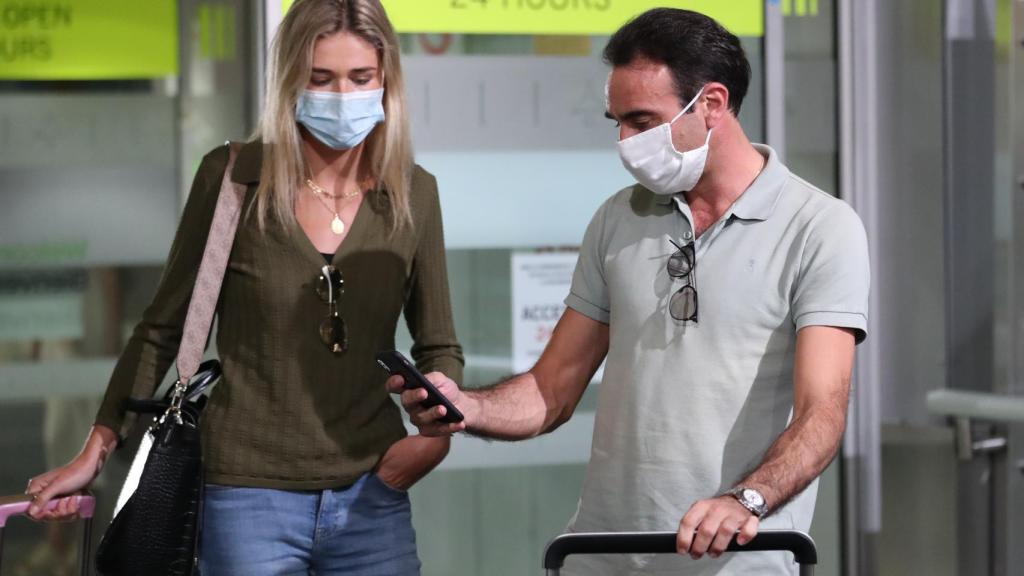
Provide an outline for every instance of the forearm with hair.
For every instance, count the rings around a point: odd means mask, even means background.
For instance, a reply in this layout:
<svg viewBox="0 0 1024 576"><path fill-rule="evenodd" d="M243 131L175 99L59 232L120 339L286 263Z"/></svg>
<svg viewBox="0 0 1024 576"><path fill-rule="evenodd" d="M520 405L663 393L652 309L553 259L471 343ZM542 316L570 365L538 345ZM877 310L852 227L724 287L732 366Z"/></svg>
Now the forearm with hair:
<svg viewBox="0 0 1024 576"><path fill-rule="evenodd" d="M476 417L472 418L467 431L474 435L503 440L518 440L530 438L552 431L568 419L573 407L551 394L546 394L533 373L527 372L486 388L471 389L464 392L471 402Z"/></svg>
<svg viewBox="0 0 1024 576"><path fill-rule="evenodd" d="M529 372L513 377L489 388L464 391L467 429L471 434L506 440L515 440L529 438L552 431L570 418L593 375L606 355L608 348L608 327L569 308L563 315L556 326L551 339L537 363Z"/></svg>
<svg viewBox="0 0 1024 576"><path fill-rule="evenodd" d="M756 489L765 497L770 513L780 508L803 490L822 473L836 455L844 432L849 384L848 378L840 390L827 400L822 401L797 416L768 450L760 466L743 480L739 485Z"/></svg>

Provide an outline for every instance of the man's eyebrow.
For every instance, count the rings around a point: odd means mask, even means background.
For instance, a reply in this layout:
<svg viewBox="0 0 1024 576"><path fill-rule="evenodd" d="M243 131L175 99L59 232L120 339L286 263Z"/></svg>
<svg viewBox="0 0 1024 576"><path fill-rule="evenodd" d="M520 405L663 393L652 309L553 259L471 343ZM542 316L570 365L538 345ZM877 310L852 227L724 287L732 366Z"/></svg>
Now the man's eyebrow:
<svg viewBox="0 0 1024 576"><path fill-rule="evenodd" d="M633 110L624 114L619 118L614 117L609 111L605 111L605 117L612 120L621 121L619 122L635 121L643 117L653 116L655 113L649 110L644 110Z"/></svg>

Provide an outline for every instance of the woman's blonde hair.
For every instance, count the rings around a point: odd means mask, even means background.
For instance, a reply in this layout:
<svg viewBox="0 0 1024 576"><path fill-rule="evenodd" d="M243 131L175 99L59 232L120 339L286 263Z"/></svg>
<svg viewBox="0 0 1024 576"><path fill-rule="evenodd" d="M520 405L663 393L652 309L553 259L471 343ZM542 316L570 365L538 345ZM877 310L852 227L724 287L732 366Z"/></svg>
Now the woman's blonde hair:
<svg viewBox="0 0 1024 576"><path fill-rule="evenodd" d="M301 140L295 117L296 102L308 83L311 74L314 46L317 40L343 31L354 34L376 47L381 66L384 89L385 122L374 129L364 143L364 162L377 187L388 195L389 217L392 231L412 221L409 201L412 166L412 148L406 109L404 82L399 58L400 48L397 37L379 0L297 0L284 17L275 35L267 71L266 94L262 115L254 137L263 139L264 153L255 207L261 228L271 213L284 223L293 222L296 197L308 177L308 168L301 150Z"/></svg>

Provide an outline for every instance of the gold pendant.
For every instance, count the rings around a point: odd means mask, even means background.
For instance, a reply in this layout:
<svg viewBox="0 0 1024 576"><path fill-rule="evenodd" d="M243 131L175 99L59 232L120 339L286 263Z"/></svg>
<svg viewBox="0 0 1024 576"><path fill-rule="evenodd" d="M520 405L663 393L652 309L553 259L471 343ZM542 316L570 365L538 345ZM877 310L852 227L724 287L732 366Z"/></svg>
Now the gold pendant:
<svg viewBox="0 0 1024 576"><path fill-rule="evenodd" d="M337 213L331 223L331 228L332 232L336 235L340 235L344 234L345 230L345 224L340 218Z"/></svg>

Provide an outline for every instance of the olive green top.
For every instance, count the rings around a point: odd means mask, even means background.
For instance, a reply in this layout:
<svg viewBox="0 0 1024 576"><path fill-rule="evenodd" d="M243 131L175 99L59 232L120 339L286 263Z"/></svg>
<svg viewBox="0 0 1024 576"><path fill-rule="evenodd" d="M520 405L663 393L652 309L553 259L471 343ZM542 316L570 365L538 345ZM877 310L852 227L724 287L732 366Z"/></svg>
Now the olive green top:
<svg viewBox="0 0 1024 576"><path fill-rule="evenodd" d="M263 146L257 141L242 146L231 179L248 186L217 309L216 344L224 373L203 416L204 457L208 483L299 490L315 490L346 486L374 467L389 446L406 435L399 411L384 387L386 375L375 361L376 352L393 348L397 322L403 310L414 342L412 357L422 372L439 371L460 382L464 360L452 322L439 200L435 178L417 165L412 175L411 204L414 225L390 232L387 193L377 190L368 192L332 262L343 274L345 287L338 309L348 328L348 352L335 356L320 340L318 326L328 313L328 305L316 294L315 285L324 260L297 223L285 225L271 216L262 232L251 207L259 179ZM120 357L95 422L124 435L132 423L122 408L126 397L150 398L176 357L186 315L228 157L227 145L210 152L203 160L193 184L157 293Z"/></svg>

